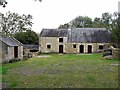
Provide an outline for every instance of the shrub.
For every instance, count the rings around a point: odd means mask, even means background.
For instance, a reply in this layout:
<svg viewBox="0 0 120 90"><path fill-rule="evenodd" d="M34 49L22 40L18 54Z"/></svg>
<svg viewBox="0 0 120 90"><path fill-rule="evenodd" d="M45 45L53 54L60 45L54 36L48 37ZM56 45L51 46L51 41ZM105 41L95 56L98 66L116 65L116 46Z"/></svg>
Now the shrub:
<svg viewBox="0 0 120 90"><path fill-rule="evenodd" d="M13 58L15 59L12 59L8 62L11 63L16 62L21 60L17 58Z"/></svg>
<svg viewBox="0 0 120 90"><path fill-rule="evenodd" d="M4 64L8 63L8 61L2 61L3 65Z"/></svg>
<svg viewBox="0 0 120 90"><path fill-rule="evenodd" d="M28 58L28 56L23 56L23 60L27 60Z"/></svg>

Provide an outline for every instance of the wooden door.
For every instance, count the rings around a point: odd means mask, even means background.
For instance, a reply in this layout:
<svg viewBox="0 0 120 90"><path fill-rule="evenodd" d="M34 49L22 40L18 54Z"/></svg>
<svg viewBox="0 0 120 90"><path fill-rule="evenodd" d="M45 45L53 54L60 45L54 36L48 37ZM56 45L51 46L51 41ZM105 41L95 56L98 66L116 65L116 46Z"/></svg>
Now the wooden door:
<svg viewBox="0 0 120 90"><path fill-rule="evenodd" d="M84 53L84 45L80 45L79 48L80 50L79 51L80 53Z"/></svg>
<svg viewBox="0 0 120 90"><path fill-rule="evenodd" d="M63 53L63 45L59 45L59 53Z"/></svg>
<svg viewBox="0 0 120 90"><path fill-rule="evenodd" d="M88 53L92 53L92 45L88 45Z"/></svg>
<svg viewBox="0 0 120 90"><path fill-rule="evenodd" d="M14 49L14 58L18 58L18 46L15 46Z"/></svg>

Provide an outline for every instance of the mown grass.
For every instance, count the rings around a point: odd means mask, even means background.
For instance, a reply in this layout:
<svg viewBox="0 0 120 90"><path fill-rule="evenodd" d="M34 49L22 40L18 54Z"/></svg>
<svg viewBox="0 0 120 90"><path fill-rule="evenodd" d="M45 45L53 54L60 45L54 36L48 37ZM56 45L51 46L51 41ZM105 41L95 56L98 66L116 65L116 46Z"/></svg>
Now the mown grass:
<svg viewBox="0 0 120 90"><path fill-rule="evenodd" d="M2 65L0 65L0 83L2 83Z"/></svg>
<svg viewBox="0 0 120 90"><path fill-rule="evenodd" d="M47 54L47 55L51 56L49 57L31 58L31 59L14 63L4 64L2 68L3 82L8 88L117 88L118 86L118 66L113 66L110 64L119 63L120 61L120 60L105 60L102 56L101 54Z"/></svg>

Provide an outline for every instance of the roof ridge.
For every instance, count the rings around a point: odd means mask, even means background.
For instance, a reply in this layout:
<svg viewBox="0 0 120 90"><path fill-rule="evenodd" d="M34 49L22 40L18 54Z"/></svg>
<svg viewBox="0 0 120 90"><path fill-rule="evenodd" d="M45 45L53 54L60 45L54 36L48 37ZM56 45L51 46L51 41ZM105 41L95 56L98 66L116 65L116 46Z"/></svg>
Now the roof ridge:
<svg viewBox="0 0 120 90"><path fill-rule="evenodd" d="M18 40L13 37L7 36L2 36L1 38L0 36L0 40L4 43L10 46L17 46L22 45L22 43L18 41Z"/></svg>
<svg viewBox="0 0 120 90"><path fill-rule="evenodd" d="M9 37L13 39L20 44L23 45L22 43L15 38L13 37Z"/></svg>

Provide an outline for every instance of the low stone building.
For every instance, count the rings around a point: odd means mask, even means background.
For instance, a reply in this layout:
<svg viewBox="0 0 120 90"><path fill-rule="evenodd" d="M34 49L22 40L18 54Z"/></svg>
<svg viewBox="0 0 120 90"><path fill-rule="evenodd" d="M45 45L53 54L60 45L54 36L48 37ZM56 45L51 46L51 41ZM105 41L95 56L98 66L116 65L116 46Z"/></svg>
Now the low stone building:
<svg viewBox="0 0 120 90"><path fill-rule="evenodd" d="M110 33L104 28L77 28L73 29L44 29L41 31L39 39L40 51L44 53L56 52L59 53L94 53L104 51L102 50L106 47L109 47L110 39Z"/></svg>
<svg viewBox="0 0 120 90"><path fill-rule="evenodd" d="M12 59L23 59L23 44L14 38L13 37L1 36L0 39L0 63L8 62Z"/></svg>
<svg viewBox="0 0 120 90"><path fill-rule="evenodd" d="M28 57L32 57L37 56L39 49L39 45L33 45L27 44L23 44L23 54L26 58L26 55Z"/></svg>

